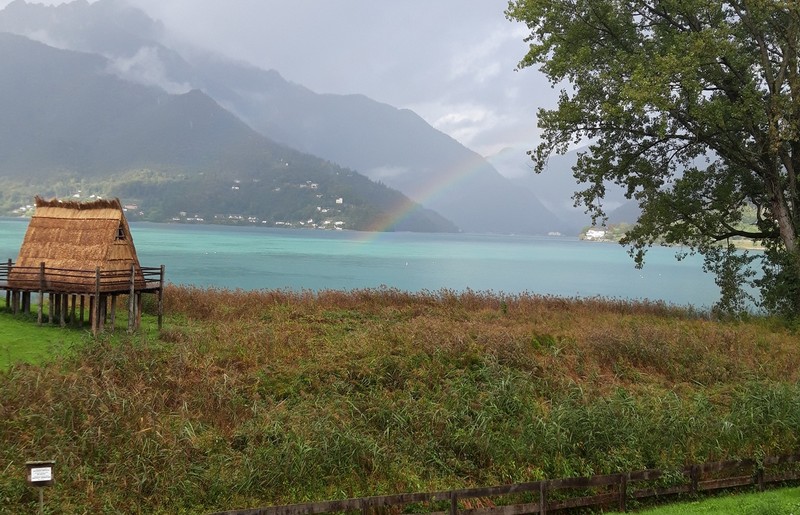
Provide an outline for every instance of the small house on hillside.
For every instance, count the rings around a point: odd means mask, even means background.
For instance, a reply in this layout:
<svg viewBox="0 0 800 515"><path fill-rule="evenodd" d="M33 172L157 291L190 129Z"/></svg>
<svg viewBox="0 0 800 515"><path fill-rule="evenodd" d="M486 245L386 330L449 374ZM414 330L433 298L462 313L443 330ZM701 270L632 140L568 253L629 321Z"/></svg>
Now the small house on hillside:
<svg viewBox="0 0 800 515"><path fill-rule="evenodd" d="M83 321L84 303L88 299L93 333L102 329L108 314L108 301L111 300L112 329L116 311L116 303L118 295L128 295L129 305L128 330L138 328L141 317L142 293L155 293L158 297L160 327L163 283L163 268L143 268L139 263L129 226L118 199L86 202L53 200L43 200L37 196L34 213L28 227L16 262L9 261L4 270L0 267L0 288L7 291L7 304L14 312L31 310L30 298L31 292L40 292L39 321L43 318L44 295L49 294L50 322L59 317L63 326L67 319L76 322L76 304L80 301L80 321Z"/></svg>

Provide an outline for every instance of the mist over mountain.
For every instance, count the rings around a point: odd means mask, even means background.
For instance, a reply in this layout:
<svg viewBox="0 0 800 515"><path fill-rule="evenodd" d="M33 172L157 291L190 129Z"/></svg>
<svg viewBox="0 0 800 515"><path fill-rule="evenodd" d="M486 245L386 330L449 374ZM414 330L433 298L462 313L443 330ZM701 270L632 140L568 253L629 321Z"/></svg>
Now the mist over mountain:
<svg viewBox="0 0 800 515"><path fill-rule="evenodd" d="M180 44L160 24L121 0L100 0L91 4L82 0L54 7L30 4L17 0L0 12L0 31L14 32L56 47L98 54L107 59L106 72L126 81L174 94L199 90L263 135L274 141L352 169L401 192L452 221L464 231L541 234L546 232L569 230L571 226L552 213L531 190L519 187L504 177L486 160L428 124L413 112L374 101L362 95L320 95L300 85L285 81L277 71L265 70Z"/></svg>

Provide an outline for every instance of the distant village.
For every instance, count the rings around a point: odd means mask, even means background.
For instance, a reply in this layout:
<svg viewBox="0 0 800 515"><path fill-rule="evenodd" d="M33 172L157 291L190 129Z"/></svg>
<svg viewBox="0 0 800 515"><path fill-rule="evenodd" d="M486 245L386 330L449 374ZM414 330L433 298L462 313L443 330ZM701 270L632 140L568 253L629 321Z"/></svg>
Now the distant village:
<svg viewBox="0 0 800 515"><path fill-rule="evenodd" d="M597 227L590 227L581 232L579 238L586 241L603 242L618 242L632 226L626 223L620 223L607 226Z"/></svg>

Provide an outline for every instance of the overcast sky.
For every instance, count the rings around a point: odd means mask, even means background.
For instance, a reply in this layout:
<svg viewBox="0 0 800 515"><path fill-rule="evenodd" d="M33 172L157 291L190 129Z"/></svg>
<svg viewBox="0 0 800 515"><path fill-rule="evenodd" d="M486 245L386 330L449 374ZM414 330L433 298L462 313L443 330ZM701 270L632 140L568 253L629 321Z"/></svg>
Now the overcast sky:
<svg viewBox="0 0 800 515"><path fill-rule="evenodd" d="M275 69L288 79L319 93L362 94L397 107L412 109L434 126L485 156L510 146L531 148L536 140L536 108L553 106L557 94L536 69L516 70L516 65L526 52L525 25L507 20L504 13L508 0L404 0L400 1L354 0L127 0L164 24L168 31L193 43L268 69ZM31 3L63 3L57 1L27 0ZM0 0L1 7L10 0Z"/></svg>

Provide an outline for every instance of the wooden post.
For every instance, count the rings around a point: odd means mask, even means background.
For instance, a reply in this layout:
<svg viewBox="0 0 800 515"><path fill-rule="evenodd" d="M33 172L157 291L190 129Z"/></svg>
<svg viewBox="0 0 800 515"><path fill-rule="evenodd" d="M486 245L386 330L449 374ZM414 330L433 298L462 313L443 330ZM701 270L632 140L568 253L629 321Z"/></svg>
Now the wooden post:
<svg viewBox="0 0 800 515"><path fill-rule="evenodd" d="M626 512L627 485L628 479L629 474L620 474L618 489L618 510L621 512Z"/></svg>
<svg viewBox="0 0 800 515"><path fill-rule="evenodd" d="M158 294L158 328L159 332L162 328L163 310L163 293L164 283L165 269L165 265L162 264L160 267L160 272Z"/></svg>
<svg viewBox="0 0 800 515"><path fill-rule="evenodd" d="M85 304L86 296L82 294L80 297L80 325L82 326L84 322L84 316Z"/></svg>
<svg viewBox="0 0 800 515"><path fill-rule="evenodd" d="M542 515L546 514L547 508L547 486L546 481L540 481L539 496L539 513Z"/></svg>
<svg viewBox="0 0 800 515"><path fill-rule="evenodd" d="M458 513L458 499L455 491L451 491L450 494L450 504L449 515L457 515Z"/></svg>
<svg viewBox="0 0 800 515"><path fill-rule="evenodd" d="M100 267L96 267L94 299L92 313L92 332L95 337L98 333L100 328L100 289L101 285L100 276Z"/></svg>
<svg viewBox="0 0 800 515"><path fill-rule="evenodd" d="M136 294L137 305L136 308L135 324L135 328L138 330L141 324L142 313L143 309L143 294L140 292Z"/></svg>
<svg viewBox="0 0 800 515"><path fill-rule="evenodd" d="M765 487L765 480L764 463L757 463L756 466L755 481L754 481L757 487L758 491L763 492Z"/></svg>
<svg viewBox="0 0 800 515"><path fill-rule="evenodd" d="M43 320L44 294L45 286L45 262L40 262L39 281L40 285L39 292L39 299L38 320L38 324L42 326Z"/></svg>
<svg viewBox="0 0 800 515"><path fill-rule="evenodd" d="M6 289L6 310L10 310L11 308L11 290ZM9 257L7 262L8 268L8 273L10 277L12 265L12 261Z"/></svg>
<svg viewBox="0 0 800 515"><path fill-rule="evenodd" d="M51 293L48 293L48 323L52 324L55 323L54 310L54 295L51 291Z"/></svg>
<svg viewBox="0 0 800 515"><path fill-rule="evenodd" d="M117 298L117 294L111 294L111 310L110 319L111 331L114 332L116 320L116 310Z"/></svg>
<svg viewBox="0 0 800 515"><path fill-rule="evenodd" d="M104 331L108 313L108 299L106 293L100 293L100 299L99 303L100 309L100 316L98 321L99 327L99 331Z"/></svg>
<svg viewBox="0 0 800 515"><path fill-rule="evenodd" d="M66 322L68 310L68 303L69 299L67 293L63 293L59 295L60 297L60 303L61 307L60 312L60 323L61 327L66 327Z"/></svg>
<svg viewBox="0 0 800 515"><path fill-rule="evenodd" d="M77 323L76 312L76 294L72 294L71 297L71 305L69 318L72 325L76 325Z"/></svg>
<svg viewBox="0 0 800 515"><path fill-rule="evenodd" d="M128 333L132 333L135 329L135 264L131 262L131 275L129 288L128 323L127 329Z"/></svg>

